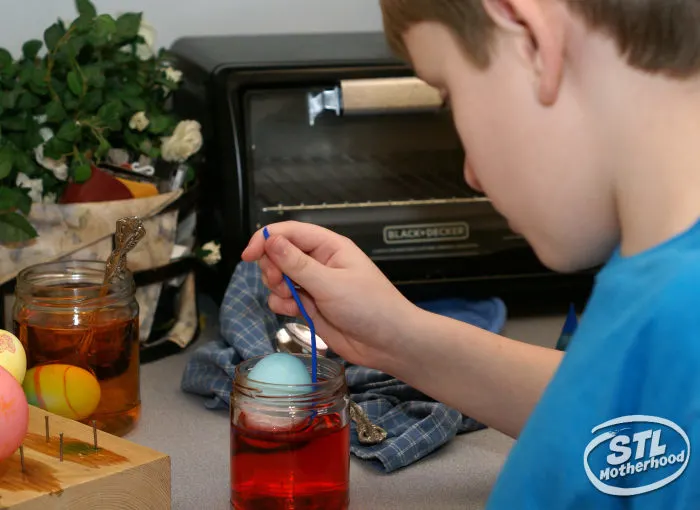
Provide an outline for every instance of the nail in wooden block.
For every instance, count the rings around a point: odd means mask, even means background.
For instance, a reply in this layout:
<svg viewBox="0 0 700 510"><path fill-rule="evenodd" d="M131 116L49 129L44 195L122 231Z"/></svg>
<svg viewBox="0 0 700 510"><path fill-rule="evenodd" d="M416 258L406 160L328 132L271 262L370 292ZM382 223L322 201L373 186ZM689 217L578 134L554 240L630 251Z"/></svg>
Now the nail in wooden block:
<svg viewBox="0 0 700 510"><path fill-rule="evenodd" d="M63 418L30 406L29 430L21 449L7 461L12 468L3 471L0 477L0 509L5 510L42 510L64 508L74 510L124 510L171 510L171 469L170 458L166 455L100 431L99 444L95 449L96 427ZM60 431L59 441L46 442L45 426L47 413L50 418L51 426L56 432Z"/></svg>

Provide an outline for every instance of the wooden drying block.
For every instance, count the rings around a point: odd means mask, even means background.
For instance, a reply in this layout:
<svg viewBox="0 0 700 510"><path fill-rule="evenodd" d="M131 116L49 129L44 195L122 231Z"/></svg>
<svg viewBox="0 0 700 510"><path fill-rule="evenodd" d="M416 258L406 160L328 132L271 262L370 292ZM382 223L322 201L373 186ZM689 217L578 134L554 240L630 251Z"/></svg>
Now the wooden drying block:
<svg viewBox="0 0 700 510"><path fill-rule="evenodd" d="M97 451L94 446L94 433L92 427L54 415L30 406L29 431L23 444L24 460L24 473L22 469L20 451L0 464L0 510L169 510L171 506L171 471L170 458L166 455L97 430ZM59 433L63 433L63 463L59 457ZM45 416L49 416L50 441L46 441Z"/></svg>

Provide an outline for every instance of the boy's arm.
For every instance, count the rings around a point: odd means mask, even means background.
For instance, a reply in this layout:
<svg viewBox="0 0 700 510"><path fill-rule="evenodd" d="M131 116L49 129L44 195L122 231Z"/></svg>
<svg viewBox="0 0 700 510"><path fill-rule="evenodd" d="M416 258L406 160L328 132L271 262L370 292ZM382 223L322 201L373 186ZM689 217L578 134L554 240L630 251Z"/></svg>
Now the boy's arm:
<svg viewBox="0 0 700 510"><path fill-rule="evenodd" d="M407 319L404 329L401 352L395 353L390 367L385 370L406 383L419 389L426 394L499 431L516 439L564 356L562 352L508 339L464 323L421 310Z"/></svg>

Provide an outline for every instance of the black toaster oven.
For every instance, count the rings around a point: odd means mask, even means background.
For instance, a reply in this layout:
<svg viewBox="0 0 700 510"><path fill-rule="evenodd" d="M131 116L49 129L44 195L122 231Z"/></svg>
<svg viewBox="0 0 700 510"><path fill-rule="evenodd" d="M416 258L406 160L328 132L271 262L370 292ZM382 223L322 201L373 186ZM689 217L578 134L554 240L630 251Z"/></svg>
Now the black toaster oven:
<svg viewBox="0 0 700 510"><path fill-rule="evenodd" d="M223 259L206 286L220 297L252 232L263 225L285 220L297 220L325 226L354 240L404 293L417 299L450 294L497 295L505 299L554 297L564 311L561 299L577 301L589 293L591 274L557 275L542 267L523 238L513 233L485 197L466 186L463 176L464 154L449 112L442 105L438 92L416 78L408 66L392 56L381 33L193 37L177 40L171 51L185 77L173 103L178 114L201 122L205 145L203 166L198 169L202 195L198 225L201 240L220 239Z"/></svg>

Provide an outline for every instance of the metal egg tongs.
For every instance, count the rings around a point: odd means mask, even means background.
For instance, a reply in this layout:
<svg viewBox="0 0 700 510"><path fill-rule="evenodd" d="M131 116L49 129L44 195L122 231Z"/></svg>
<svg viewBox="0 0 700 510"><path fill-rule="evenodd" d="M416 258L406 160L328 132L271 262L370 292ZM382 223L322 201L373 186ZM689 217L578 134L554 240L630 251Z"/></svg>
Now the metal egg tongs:
<svg viewBox="0 0 700 510"><path fill-rule="evenodd" d="M364 445L372 446L382 443L388 436L387 432L380 426L373 424L360 405L350 399L350 418L356 425L359 442ZM282 327L277 333L273 341L273 346L277 352L283 352L294 354L301 346L310 344L310 329L305 325L294 322ZM323 356L328 356L328 351L321 351L325 353L318 355ZM316 335L317 340L321 339Z"/></svg>
<svg viewBox="0 0 700 510"><path fill-rule="evenodd" d="M107 260L101 295L105 295L108 290L108 285L116 278L122 279L126 273L127 253L131 251L146 234L146 231L140 218L136 217L128 217L117 220L115 236L115 247Z"/></svg>
<svg viewBox="0 0 700 510"><path fill-rule="evenodd" d="M356 425L359 442L364 445L376 445L382 443L387 437L387 432L382 428L372 423L364 411L358 404L351 400L350 403L350 416Z"/></svg>
<svg viewBox="0 0 700 510"><path fill-rule="evenodd" d="M101 298L105 297L109 291L109 284L116 279L123 279L126 273L127 263L127 253L131 251L146 234L146 231L140 218L136 217L127 217L117 220L115 235L115 247L106 261L106 268L99 296ZM91 347L93 340L93 332L91 327L86 335L82 340L78 350L79 356L84 360ZM88 324L93 323L95 316L95 311L88 317Z"/></svg>

